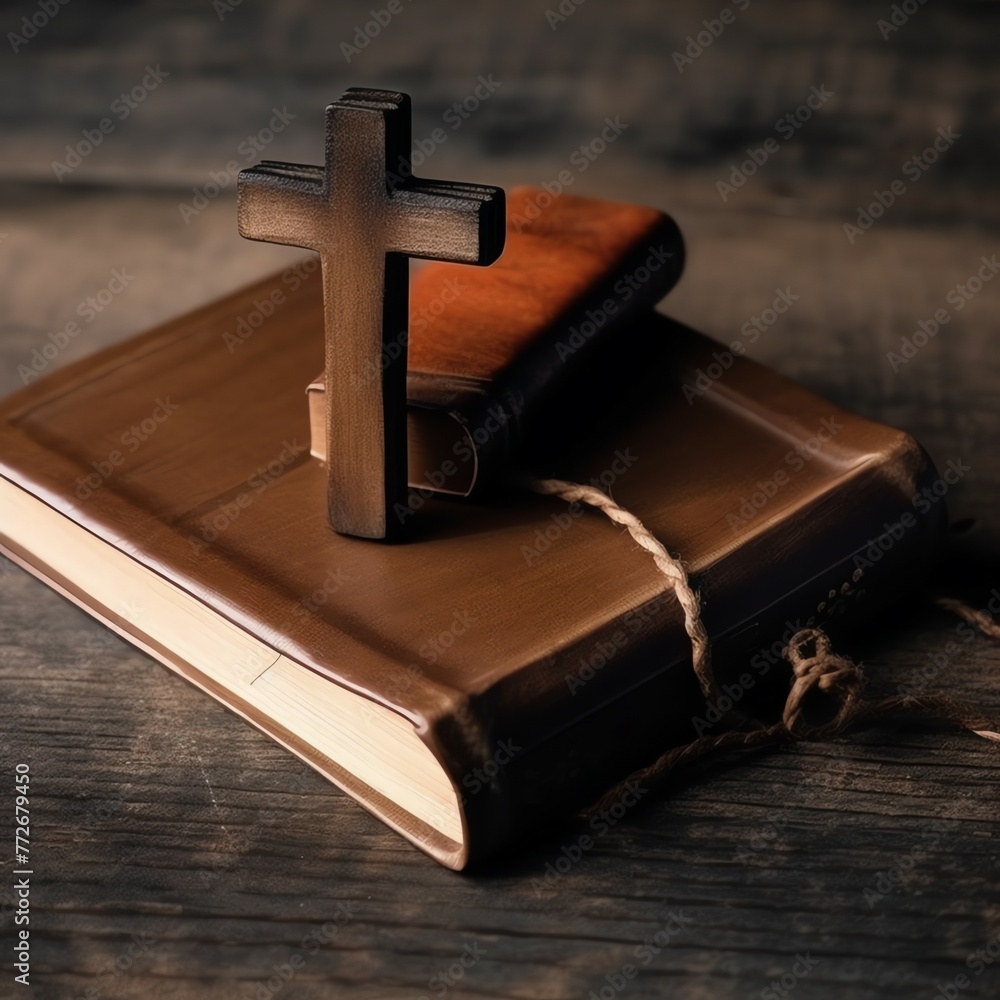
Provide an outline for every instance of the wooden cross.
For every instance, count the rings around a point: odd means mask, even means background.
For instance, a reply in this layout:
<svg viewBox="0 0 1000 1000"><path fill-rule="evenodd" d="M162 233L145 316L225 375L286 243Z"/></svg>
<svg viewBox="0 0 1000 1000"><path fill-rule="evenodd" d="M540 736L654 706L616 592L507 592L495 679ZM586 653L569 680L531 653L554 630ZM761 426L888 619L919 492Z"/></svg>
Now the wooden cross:
<svg viewBox="0 0 1000 1000"><path fill-rule="evenodd" d="M407 502L406 391L406 347L408 323L408 256L481 265L493 263L502 251L506 233L503 189L414 178L410 169L411 109L409 96L395 92L353 88L326 109L326 168L266 161L240 172L238 182L239 233L246 238L313 249L320 254L324 285L326 398L328 442L328 510L331 526L340 533L373 538L399 538Z"/></svg>

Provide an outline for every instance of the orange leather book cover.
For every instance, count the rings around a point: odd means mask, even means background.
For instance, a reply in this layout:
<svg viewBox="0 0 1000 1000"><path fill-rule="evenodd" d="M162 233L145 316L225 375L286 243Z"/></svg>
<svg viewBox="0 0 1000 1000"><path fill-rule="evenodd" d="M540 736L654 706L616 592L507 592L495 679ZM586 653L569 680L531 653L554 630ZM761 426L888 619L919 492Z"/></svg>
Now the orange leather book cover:
<svg viewBox="0 0 1000 1000"><path fill-rule="evenodd" d="M411 280L409 336L389 345L384 352L408 350L407 375L409 482L420 489L465 496L489 486L524 446L555 445L553 422L536 419L556 394L561 406L572 412L587 410L608 379L594 365L595 348L609 341L640 366L644 350L631 320L661 300L679 280L684 264L684 244L675 221L650 207L568 195L554 197L542 188L523 186L512 189L507 198L507 235L504 253L494 265L474 272L462 264L431 262L422 265ZM326 458L325 380L322 374L309 385L312 454Z"/></svg>

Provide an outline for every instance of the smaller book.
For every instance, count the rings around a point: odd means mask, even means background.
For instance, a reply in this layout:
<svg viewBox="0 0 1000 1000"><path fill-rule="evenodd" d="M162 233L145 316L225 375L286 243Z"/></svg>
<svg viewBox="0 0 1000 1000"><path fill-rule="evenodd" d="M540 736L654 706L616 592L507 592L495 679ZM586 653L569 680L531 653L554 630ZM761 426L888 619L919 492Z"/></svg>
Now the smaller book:
<svg viewBox="0 0 1000 1000"><path fill-rule="evenodd" d="M587 406L597 385L607 384L607 369L596 360L614 351L620 337L622 353L634 350L634 318L646 312L675 286L683 270L684 246L677 224L662 212L648 207L566 195L555 198L543 189L523 185L508 192L506 249L497 263L472 275L466 265L437 262L423 264L411 280L409 331L384 351L386 365L392 352L408 349L408 468L411 487L465 497L496 478L531 435L531 449L552 447L557 426L538 418L557 397L563 414ZM325 379L321 373L308 387L312 455L326 459ZM382 372L374 366L368 377L378 379Z"/></svg>

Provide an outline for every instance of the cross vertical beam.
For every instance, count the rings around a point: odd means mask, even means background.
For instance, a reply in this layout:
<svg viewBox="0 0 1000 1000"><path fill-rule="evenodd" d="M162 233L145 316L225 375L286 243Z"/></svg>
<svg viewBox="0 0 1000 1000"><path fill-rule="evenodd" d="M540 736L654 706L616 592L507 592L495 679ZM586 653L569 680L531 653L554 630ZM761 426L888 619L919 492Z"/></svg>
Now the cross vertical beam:
<svg viewBox="0 0 1000 1000"><path fill-rule="evenodd" d="M313 249L320 254L324 286L325 353L328 449L327 507L331 527L343 534L392 540L401 536L403 520L396 513L407 505L406 430L406 351L388 350L389 344L406 345L408 322L408 256L480 265L492 264L502 252L505 235L504 193L496 187L415 179L409 169L411 142L410 98L397 92L353 88L326 109L325 168L265 161L240 173L238 181L238 228L243 237ZM394 170L407 177L400 183Z"/></svg>

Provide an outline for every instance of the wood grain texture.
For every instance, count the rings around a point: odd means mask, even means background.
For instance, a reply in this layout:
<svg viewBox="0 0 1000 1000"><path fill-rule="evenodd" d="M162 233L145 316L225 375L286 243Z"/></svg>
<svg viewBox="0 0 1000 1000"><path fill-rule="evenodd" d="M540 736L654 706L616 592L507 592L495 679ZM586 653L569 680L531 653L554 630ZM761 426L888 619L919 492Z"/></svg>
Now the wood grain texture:
<svg viewBox="0 0 1000 1000"><path fill-rule="evenodd" d="M478 265L493 264L504 245L504 197L501 189L438 181L415 181L411 164L411 102L407 95L390 91L352 88L326 109L326 155L324 168L268 161L240 172L237 180L239 232L246 238L312 249L320 255L324 288L325 372L331 390L326 397L327 505L331 528L343 534L391 541L399 536L399 521L390 513L407 498L406 395L406 351L400 349L408 338L408 256Z"/></svg>
<svg viewBox="0 0 1000 1000"><path fill-rule="evenodd" d="M885 358L998 248L995 184L997 8L983 4L926 5L885 42L874 23L891 5L754 3L681 75L669 57L722 3L585 5L551 31L542 6L526 1L471 6L458 18L453 4L413 4L349 65L337 53L373 4L236 6L220 23L209 4L67 5L38 38L0 66L4 177L31 182L0 192L2 291L0 390L19 386L18 367L123 265L136 277L58 356L67 361L295 260L297 252L240 244L230 186L186 225L178 209L283 102L304 121L347 83L384 83L420 94L413 135L425 137L482 72L505 81L454 141L435 152L434 174L509 183L550 181L609 114L633 126L574 183L579 192L658 205L678 218L689 247L688 273L668 301L672 315L728 342L786 286L802 297L747 350L843 405L914 432L941 464L958 457L972 467L948 496L954 517L978 517L964 544L977 556L998 549L998 287L990 283L897 375ZM478 944L483 954L449 992L450 997L585 997L603 987L676 910L693 919L619 996L754 999L806 952L820 963L793 989L795 999L934 998L1000 930L996 753L972 737L921 731L875 732L703 768L611 829L553 886L533 887L581 828L555 829L485 877L460 877L441 870L263 737L125 645L20 571L0 569L0 774L28 759L36 779L35 997L133 998L247 997L299 952L306 965L276 997L436 997L431 981ZM968 695L998 714L1000 651L984 639L962 643L946 669L928 659L956 639L955 622L940 613L913 607L852 644L882 691L914 681ZM175 73L60 187L49 165L157 58ZM964 136L865 237L850 246L841 227L949 122ZM714 185L823 80L838 94L725 204ZM302 940L336 916L345 901L355 916L312 955ZM119 976L98 974L131 943L130 934L147 935L150 946ZM893 866L908 866L900 884L869 906L863 891ZM971 1000L997 995L996 963L958 992ZM1000 582L1000 563L990 562L967 594L980 604ZM3 913L3 976L8 976L9 915ZM302 134L303 162L320 158Z"/></svg>

